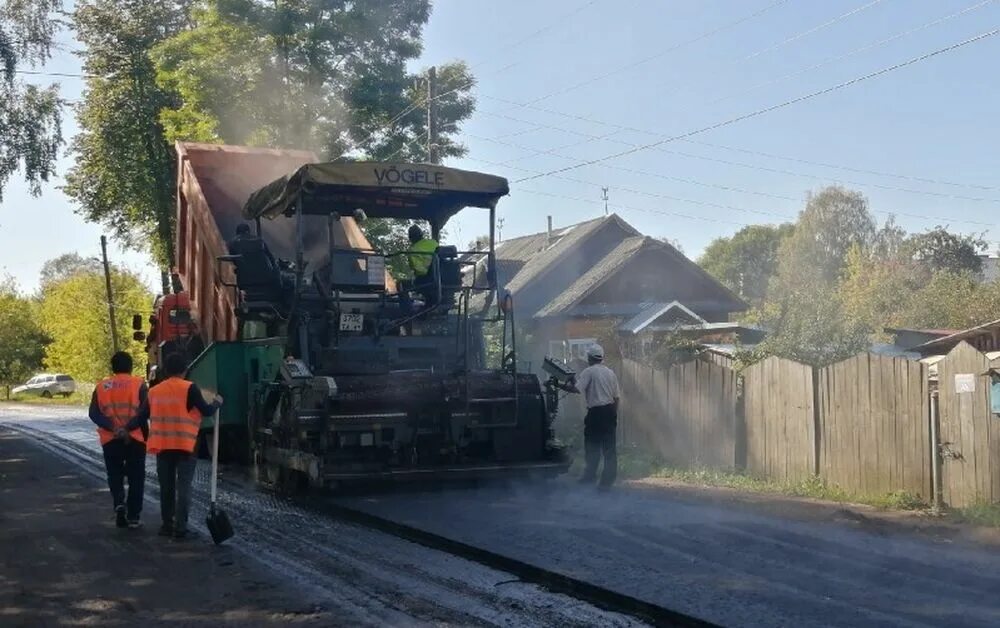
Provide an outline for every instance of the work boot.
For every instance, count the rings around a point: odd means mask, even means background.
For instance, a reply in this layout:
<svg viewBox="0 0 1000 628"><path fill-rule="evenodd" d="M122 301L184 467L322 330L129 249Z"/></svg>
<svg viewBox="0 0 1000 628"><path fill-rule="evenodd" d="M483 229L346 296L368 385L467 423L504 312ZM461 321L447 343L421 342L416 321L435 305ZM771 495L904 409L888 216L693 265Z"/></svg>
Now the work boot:
<svg viewBox="0 0 1000 628"><path fill-rule="evenodd" d="M120 505L115 508L116 518L116 526L119 528L124 528L128 527L128 522L126 516L126 508L124 505Z"/></svg>
<svg viewBox="0 0 1000 628"><path fill-rule="evenodd" d="M172 537L174 533L172 524L165 524L167 523L161 525L158 534L159 536L168 537Z"/></svg>

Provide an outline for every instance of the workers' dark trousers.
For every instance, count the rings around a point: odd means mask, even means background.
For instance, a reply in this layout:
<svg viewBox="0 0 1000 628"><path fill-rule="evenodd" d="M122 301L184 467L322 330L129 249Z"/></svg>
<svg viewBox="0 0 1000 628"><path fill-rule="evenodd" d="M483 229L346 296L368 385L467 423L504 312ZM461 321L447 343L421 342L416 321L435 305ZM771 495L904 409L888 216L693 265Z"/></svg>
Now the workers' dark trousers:
<svg viewBox="0 0 1000 628"><path fill-rule="evenodd" d="M160 486L160 500L162 521L165 526L172 526L175 531L183 531L187 529L192 484L196 466L196 457L192 454L183 451L173 450L167 450L157 454L157 473Z"/></svg>
<svg viewBox="0 0 1000 628"><path fill-rule="evenodd" d="M600 485L609 486L615 481L618 467L616 445L617 412L614 404L589 408L585 419L584 432L586 468L582 479L589 481L596 479L598 466L603 453L604 464L600 480Z"/></svg>
<svg viewBox="0 0 1000 628"><path fill-rule="evenodd" d="M142 509L145 474L145 466L146 448L145 444L131 439L127 440L115 439L103 446L103 451L109 488L112 495L114 508L126 504L127 518L138 519ZM126 477L128 481L128 492L126 498L125 485Z"/></svg>

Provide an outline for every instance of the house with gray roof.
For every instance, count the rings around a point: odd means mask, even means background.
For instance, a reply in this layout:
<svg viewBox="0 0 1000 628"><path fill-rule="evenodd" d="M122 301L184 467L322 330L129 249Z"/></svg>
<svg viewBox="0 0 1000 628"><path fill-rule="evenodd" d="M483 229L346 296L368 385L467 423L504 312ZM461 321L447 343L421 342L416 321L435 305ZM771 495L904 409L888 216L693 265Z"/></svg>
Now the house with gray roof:
<svg viewBox="0 0 1000 628"><path fill-rule="evenodd" d="M731 315L748 309L746 303L670 244L643 235L619 216L615 214L500 242L496 250L499 285L512 295L518 328L529 338L527 350L521 344L518 354L536 370L545 354L570 360L581 357L591 342L611 335L632 336L682 328L698 338L700 329L718 335L723 328L732 331ZM612 354L616 347L605 347Z"/></svg>

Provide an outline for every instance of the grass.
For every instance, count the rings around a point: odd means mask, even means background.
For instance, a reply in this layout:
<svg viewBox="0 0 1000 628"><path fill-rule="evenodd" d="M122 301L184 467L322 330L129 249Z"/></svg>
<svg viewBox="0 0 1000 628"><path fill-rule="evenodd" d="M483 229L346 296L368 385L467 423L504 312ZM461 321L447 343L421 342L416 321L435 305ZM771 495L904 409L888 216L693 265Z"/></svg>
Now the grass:
<svg viewBox="0 0 1000 628"><path fill-rule="evenodd" d="M35 395L12 395L8 401L14 403L21 403L37 405L74 405L81 406L90 404L90 392L77 391L68 397L57 396L50 398L45 398Z"/></svg>
<svg viewBox="0 0 1000 628"><path fill-rule="evenodd" d="M886 510L919 510L927 508L928 504L916 496L904 491L898 491L883 495L871 496L852 494L815 476L799 482L785 483L754 477L743 472L701 468L683 468L672 466L657 458L634 448L623 448L619 455L619 468L621 477L630 479L651 478L662 478L694 486L730 489L743 492L769 494L815 499L835 502L863 504ZM1000 507L993 514L1000 522Z"/></svg>
<svg viewBox="0 0 1000 628"><path fill-rule="evenodd" d="M965 508L957 509L951 513L958 522L991 527L1000 527L1000 504L983 502Z"/></svg>

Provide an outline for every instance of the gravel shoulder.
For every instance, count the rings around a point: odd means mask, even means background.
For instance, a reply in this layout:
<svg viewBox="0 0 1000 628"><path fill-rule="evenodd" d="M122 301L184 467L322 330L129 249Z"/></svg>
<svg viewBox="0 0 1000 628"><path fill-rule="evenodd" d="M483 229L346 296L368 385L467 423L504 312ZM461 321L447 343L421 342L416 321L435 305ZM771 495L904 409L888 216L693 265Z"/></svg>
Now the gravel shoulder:
<svg viewBox="0 0 1000 628"><path fill-rule="evenodd" d="M0 430L0 569L0 624L21 626L74 625L286 625L337 625L335 609L318 608L298 592L273 578L259 566L225 547L215 547L203 536L182 543L157 537L158 510L148 502L143 516L145 527L136 531L114 527L107 488L77 467L41 449L25 436Z"/></svg>

